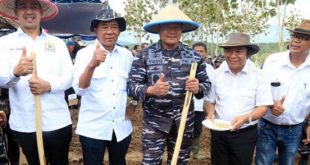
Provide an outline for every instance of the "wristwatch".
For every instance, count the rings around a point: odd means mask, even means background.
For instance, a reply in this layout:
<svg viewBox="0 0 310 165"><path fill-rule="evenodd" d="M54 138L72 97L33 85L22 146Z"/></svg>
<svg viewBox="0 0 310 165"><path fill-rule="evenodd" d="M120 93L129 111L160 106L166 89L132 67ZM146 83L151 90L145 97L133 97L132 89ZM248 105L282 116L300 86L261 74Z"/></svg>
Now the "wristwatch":
<svg viewBox="0 0 310 165"><path fill-rule="evenodd" d="M133 106L137 106L138 105L138 101L136 100L130 99L130 104Z"/></svg>

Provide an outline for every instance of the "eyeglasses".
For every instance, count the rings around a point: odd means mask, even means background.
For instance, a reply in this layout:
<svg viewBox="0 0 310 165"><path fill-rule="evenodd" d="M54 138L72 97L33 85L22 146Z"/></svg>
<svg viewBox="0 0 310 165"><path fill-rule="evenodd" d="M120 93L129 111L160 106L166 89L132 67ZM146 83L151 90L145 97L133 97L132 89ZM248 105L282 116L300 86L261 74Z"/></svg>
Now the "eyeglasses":
<svg viewBox="0 0 310 165"><path fill-rule="evenodd" d="M310 37L308 36L293 34L290 35L292 40L295 39L299 40L300 41L309 41L310 39Z"/></svg>

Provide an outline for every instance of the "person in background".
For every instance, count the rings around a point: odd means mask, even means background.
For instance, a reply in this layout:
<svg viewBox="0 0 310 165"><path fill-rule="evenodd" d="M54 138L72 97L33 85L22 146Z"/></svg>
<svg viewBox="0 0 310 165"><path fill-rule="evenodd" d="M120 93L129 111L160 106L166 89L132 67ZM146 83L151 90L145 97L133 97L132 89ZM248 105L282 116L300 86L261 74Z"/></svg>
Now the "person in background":
<svg viewBox="0 0 310 165"><path fill-rule="evenodd" d="M222 63L220 67L215 70L213 82L210 95L206 96L207 115L206 118L211 120L218 119L230 122L232 127L228 130L225 131L211 130L211 165L249 165L251 164L257 137L257 120L261 118L266 112L269 105L272 105L272 98L270 85L259 68L256 68L248 58L257 53L260 49L258 45L250 43L250 39L249 35L242 33L232 33L228 35L228 41L218 46L224 49L224 56L226 61Z"/></svg>
<svg viewBox="0 0 310 165"><path fill-rule="evenodd" d="M14 165L18 165L18 160L12 160L12 158L10 162L11 154L10 156L7 149L6 136L11 132L6 132L5 130L7 127L7 115L9 107L8 94L8 93L7 89L1 88L0 89L0 131L0 164L3 165L8 165L9 163ZM18 144L17 147L17 148L19 152ZM11 140L11 137L10 139L7 140Z"/></svg>
<svg viewBox="0 0 310 165"><path fill-rule="evenodd" d="M133 49L132 50L133 57L134 55L136 58L137 54L141 51L141 46L139 45L134 45Z"/></svg>
<svg viewBox="0 0 310 165"><path fill-rule="evenodd" d="M69 108L72 109L78 109L79 107L79 103L80 97L77 97L77 96L74 91L73 87L71 87L65 91L65 99L67 103ZM66 44L68 51L69 52L72 63L74 64L76 56L76 53L75 48L76 50L76 45L77 43L71 40L69 40Z"/></svg>
<svg viewBox="0 0 310 165"><path fill-rule="evenodd" d="M70 40L70 42L69 40L66 44L68 50L73 64L74 64L75 59L76 55L75 51L74 53L76 43L75 42Z"/></svg>
<svg viewBox="0 0 310 165"><path fill-rule="evenodd" d="M214 65L212 59L213 58L209 56L206 60L207 64L211 65L213 68L214 70Z"/></svg>
<svg viewBox="0 0 310 165"><path fill-rule="evenodd" d="M215 69L219 68L224 60L225 60L223 55L221 55L217 56L214 60L213 65L214 63L214 69Z"/></svg>
<svg viewBox="0 0 310 165"><path fill-rule="evenodd" d="M141 44L141 50L146 48L150 45L149 44L144 42L144 43Z"/></svg>
<svg viewBox="0 0 310 165"><path fill-rule="evenodd" d="M194 103L195 118L194 127L194 135L192 145L192 154L194 159L200 159L201 157L199 153L200 147L200 136L202 132L202 122L205 118L205 113L204 115L205 110L203 110L207 107L203 107L204 103L204 100L202 99L198 99L195 97L193 97ZM206 63L206 71L208 75L210 81L212 86L212 82L214 75L214 71L213 66L212 66L206 62L206 59L208 59L207 46L202 42L198 42L194 44L193 43L192 47L202 58Z"/></svg>
<svg viewBox="0 0 310 165"><path fill-rule="evenodd" d="M265 116L258 122L258 139L257 143L255 165L261 165L272 164L276 156L276 149L278 152L278 163L282 165L290 165L294 164L294 161L300 141L305 118L308 120L306 131L307 138L302 140L306 144L310 143L310 127L309 123L310 101L310 59L309 55L310 49L310 20L304 19L294 30L290 30L289 50L268 56L264 63L263 70L266 75L270 85L277 83L278 87L273 89L279 93L279 97L274 97L274 102L272 106L270 106Z"/></svg>
<svg viewBox="0 0 310 165"><path fill-rule="evenodd" d="M171 163L172 156L177 137L186 91L190 91L199 99L206 95L211 86L206 71L206 66L200 55L190 48L186 48L180 40L182 33L196 30L200 25L194 22L177 7L173 5L170 5L161 10L158 15L154 16L152 20L144 26L144 30L148 32L158 34L160 38L159 41L142 50L137 59L133 62L129 76L127 88L128 94L134 100L143 102L144 115L143 117L142 140L143 164L152 164L157 165L162 163L162 158L166 145L168 155L167 164ZM189 111L187 116L182 145L181 146L177 164L187 164L189 160L193 136L194 112L193 102L191 99ZM187 78L190 73L191 66L194 62L198 64L195 78Z"/></svg>
<svg viewBox="0 0 310 165"><path fill-rule="evenodd" d="M10 161L8 162L12 165L19 165L20 150L18 145L16 141L13 140L12 130L11 130L8 122L5 123L7 124L1 124L2 123L4 119L0 119L0 126L2 127L3 138L2 140L6 139L8 141L3 141L5 154L7 155L8 160L1 159L4 161L1 161L0 159L0 164L5 162L6 161ZM9 121L10 113L9 96L8 89L4 88L0 88L0 112L5 112L7 119ZM1 114L0 116L1 118Z"/></svg>
<svg viewBox="0 0 310 165"><path fill-rule="evenodd" d="M82 96L76 132L79 136L82 147L84 165L98 165L103 163L106 148L109 154L109 163L112 165L126 165L126 156L129 145L131 141L131 134L133 130L130 118L138 102L131 102L127 104L127 99L126 84L133 59L131 52L125 48L116 45L116 42L121 32L126 31L126 22L124 18L119 16L116 12L111 9L103 9L98 14L96 18L91 21L90 30L96 34L97 38L94 43L80 50L77 54L76 61L74 67L74 77L73 86L77 94Z"/></svg>
<svg viewBox="0 0 310 165"><path fill-rule="evenodd" d="M0 38L0 64L1 68L0 73L0 87L9 88L9 99L11 110L9 121L14 140L17 141L30 165L39 165L39 159L36 135L35 117L36 112L34 95L40 96L42 115L42 130L46 163L52 165L68 165L68 159L69 147L72 135L72 125L70 113L64 98L64 91L70 87L72 82L73 76L72 72L73 66L68 51L64 42L60 39L45 32L40 26L41 21L46 21L55 17L58 12L57 6L48 0L2 0L0 7L0 15L13 19L18 21L20 26L16 32L7 35ZM34 70L32 51L36 56L36 73L37 77L31 77Z"/></svg>

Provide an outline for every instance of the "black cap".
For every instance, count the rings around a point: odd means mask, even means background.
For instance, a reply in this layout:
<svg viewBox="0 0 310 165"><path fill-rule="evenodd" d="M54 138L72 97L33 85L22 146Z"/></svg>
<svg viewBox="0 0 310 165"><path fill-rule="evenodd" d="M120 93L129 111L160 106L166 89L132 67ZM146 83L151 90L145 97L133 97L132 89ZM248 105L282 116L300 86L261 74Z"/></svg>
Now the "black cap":
<svg viewBox="0 0 310 165"><path fill-rule="evenodd" d="M97 15L95 20L94 18L91 22L90 30L93 32L94 32L94 30L98 25L99 22L104 21L110 21L114 20L118 22L120 29L121 32L126 30L126 23L125 19L117 14L114 10L110 9L102 9Z"/></svg>
<svg viewBox="0 0 310 165"><path fill-rule="evenodd" d="M279 82L271 82L271 86L274 87L278 87L282 84Z"/></svg>

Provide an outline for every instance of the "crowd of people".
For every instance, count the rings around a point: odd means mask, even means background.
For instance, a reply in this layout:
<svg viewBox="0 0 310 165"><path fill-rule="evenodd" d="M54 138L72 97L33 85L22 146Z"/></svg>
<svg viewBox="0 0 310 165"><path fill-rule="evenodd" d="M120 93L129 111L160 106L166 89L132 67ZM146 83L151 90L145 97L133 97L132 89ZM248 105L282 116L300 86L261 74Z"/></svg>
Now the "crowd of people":
<svg viewBox="0 0 310 165"><path fill-rule="evenodd" d="M98 165L103 163L105 152L107 148L110 165L126 165L126 156L131 140L133 130L131 118L138 104L142 103L143 113L142 126L142 164L162 164L164 152L167 148L167 164L171 164L182 118L182 110L185 103L189 103L189 110L186 119L182 141L176 164L188 164L191 153L195 159L200 159L199 146L201 140L202 121L206 119L212 121L219 119L230 122L231 128L225 131L211 130L211 165L251 165L253 158L256 165L271 165L277 158L279 165L292 165L300 144L310 144L310 77L306 76L310 73L310 20L304 19L296 29L288 29L291 34L288 51L271 55L266 60L261 70L249 59L260 51L260 46L250 42L250 35L239 32L229 33L227 41L218 46L225 52L212 61L208 56L206 43L198 42L189 47L181 41L182 34L199 29L199 23L193 21L175 5L168 5L157 14L143 27L145 31L159 36L159 41L149 44L136 45L132 52L116 44L120 33L126 30L126 20L111 9L102 9L94 19L90 20L90 30L98 37L92 44L76 50L76 42L70 41L66 43L43 30L40 22L50 20L58 14L58 7L48 0L1 0L0 14L4 16L18 21L20 26L17 31L0 38L0 67L1 107L10 111L0 112L0 125L2 129L0 139L0 164L18 164L19 150L20 145L29 165L40 165L40 157L36 135L38 131L36 113L41 113L42 119L43 148L46 163L53 165L68 165L69 144L72 136L72 124L66 95L76 94L80 97L78 122L76 130L82 147L83 161L85 165ZM194 78L189 77L192 63L198 63ZM193 93L193 100L184 100L187 92ZM307 153L303 152L302 162L307 163ZM41 106L36 102L33 96L39 96ZM10 139L15 145L7 145L5 139Z"/></svg>

